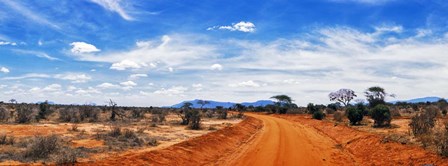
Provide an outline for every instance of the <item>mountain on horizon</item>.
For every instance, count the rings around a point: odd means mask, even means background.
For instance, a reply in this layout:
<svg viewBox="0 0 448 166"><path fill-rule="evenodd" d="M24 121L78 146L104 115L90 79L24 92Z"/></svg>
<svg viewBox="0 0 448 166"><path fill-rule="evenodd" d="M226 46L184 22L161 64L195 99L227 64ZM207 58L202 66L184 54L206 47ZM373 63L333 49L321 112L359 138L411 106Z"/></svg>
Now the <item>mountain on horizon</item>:
<svg viewBox="0 0 448 166"><path fill-rule="evenodd" d="M394 104L398 102L414 103L420 103L424 102L422 103L431 102L436 102L444 98L432 96L430 97L425 97L412 99L406 100L392 101L388 103L390 103Z"/></svg>
<svg viewBox="0 0 448 166"><path fill-rule="evenodd" d="M204 100L210 102L202 107L205 108L216 108L216 106L221 106L225 108L228 108L233 106L238 103L232 102L223 102L208 100ZM243 102L239 104L241 104L247 107L247 106L251 106L251 105L255 107L260 106L265 106L270 104L274 104L274 101L270 100L259 100L255 102ZM196 100L184 101L183 102L167 107L174 108L181 108L184 103L189 102L193 104L192 107L195 108L199 108L202 106L197 102L201 99L194 99Z"/></svg>

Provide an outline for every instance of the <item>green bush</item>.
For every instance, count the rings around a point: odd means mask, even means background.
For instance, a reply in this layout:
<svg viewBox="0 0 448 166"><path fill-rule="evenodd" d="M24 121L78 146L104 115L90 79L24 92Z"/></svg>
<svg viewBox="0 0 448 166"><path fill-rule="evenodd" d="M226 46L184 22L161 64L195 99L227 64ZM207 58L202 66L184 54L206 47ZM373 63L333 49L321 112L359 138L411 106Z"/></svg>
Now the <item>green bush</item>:
<svg viewBox="0 0 448 166"><path fill-rule="evenodd" d="M315 111L312 116L313 119L322 120L325 116L325 114L321 111Z"/></svg>
<svg viewBox="0 0 448 166"><path fill-rule="evenodd" d="M390 126L391 119L392 117L389 108L385 105L380 104L376 106L371 110L371 116L373 120L374 118L374 127Z"/></svg>
<svg viewBox="0 0 448 166"><path fill-rule="evenodd" d="M363 116L363 110L358 109L354 107L349 107L347 110L347 116L350 121L351 124L354 125L360 124L361 120L362 122Z"/></svg>

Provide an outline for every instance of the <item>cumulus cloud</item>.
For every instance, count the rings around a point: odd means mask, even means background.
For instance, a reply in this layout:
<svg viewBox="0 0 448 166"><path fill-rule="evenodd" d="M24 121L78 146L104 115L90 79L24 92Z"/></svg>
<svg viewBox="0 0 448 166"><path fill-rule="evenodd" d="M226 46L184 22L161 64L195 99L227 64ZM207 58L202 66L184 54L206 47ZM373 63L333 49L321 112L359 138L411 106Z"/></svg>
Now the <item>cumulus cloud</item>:
<svg viewBox="0 0 448 166"><path fill-rule="evenodd" d="M193 88L198 91L202 90L203 86L202 84L192 84L192 88Z"/></svg>
<svg viewBox="0 0 448 166"><path fill-rule="evenodd" d="M172 87L167 89L163 88L154 92L154 94L160 94L170 96L180 96L184 95L184 94L186 90L187 92L188 88L181 86L174 86Z"/></svg>
<svg viewBox="0 0 448 166"><path fill-rule="evenodd" d="M105 89L114 88L118 88L119 86L114 84L105 82L106 83L103 83L99 85L96 86L99 88Z"/></svg>
<svg viewBox="0 0 448 166"><path fill-rule="evenodd" d="M14 42L2 41L0 41L0 46L4 45L8 45L15 46L18 44Z"/></svg>
<svg viewBox="0 0 448 166"><path fill-rule="evenodd" d="M232 25L220 26L215 26L207 28L207 30L217 30L215 29L221 30L238 31L249 33L251 32L255 32L256 27L255 26L252 22L248 22L242 21L238 23L233 23Z"/></svg>
<svg viewBox="0 0 448 166"><path fill-rule="evenodd" d="M210 66L210 69L213 70L217 70L221 71L223 68L223 66L219 64L212 64L214 65Z"/></svg>
<svg viewBox="0 0 448 166"><path fill-rule="evenodd" d="M135 82L131 81L127 81L125 82L121 82L120 84L124 86L129 87L137 86L137 84Z"/></svg>
<svg viewBox="0 0 448 166"><path fill-rule="evenodd" d="M122 3L124 3L120 0L91 0L91 2L95 3L101 6L107 10L114 12L115 12L120 15L123 19L130 21L134 20L134 18L129 15L122 6Z"/></svg>
<svg viewBox="0 0 448 166"><path fill-rule="evenodd" d="M73 42L69 45L72 46L71 51L73 53L77 54L92 53L101 51L100 49L96 48L97 47L93 45L88 43L82 42Z"/></svg>
<svg viewBox="0 0 448 166"><path fill-rule="evenodd" d="M261 87L261 84L258 83L252 80L248 80L250 81L246 81L238 83L233 84L229 84L230 87Z"/></svg>
<svg viewBox="0 0 448 166"><path fill-rule="evenodd" d="M142 63L137 63L133 61L129 60L125 59L127 60L124 60L120 62L114 63L111 65L110 69L117 70L136 69L139 69L145 66L147 66L146 64Z"/></svg>
<svg viewBox="0 0 448 166"><path fill-rule="evenodd" d="M1 67L0 70L0 72L4 73L8 73L11 71L9 69L5 67Z"/></svg>
<svg viewBox="0 0 448 166"><path fill-rule="evenodd" d="M132 74L128 77L131 79L136 79L144 77L148 77L148 75L146 74Z"/></svg>
<svg viewBox="0 0 448 166"><path fill-rule="evenodd" d="M65 80L71 81L73 83L84 83L92 79L92 77L88 75L80 73L66 73L62 74L57 74L53 77L55 78Z"/></svg>
<svg viewBox="0 0 448 166"><path fill-rule="evenodd" d="M177 34L169 36L165 35L158 39L145 41L139 41L135 48L129 50L114 52L109 52L106 54L98 54L94 55L90 54L78 54L75 58L82 61L104 62L112 64L111 69L118 70L137 69L166 68L170 67L174 68L187 63L195 64L199 65L207 59L213 58L218 56L217 47L208 43L207 38L200 35L175 35ZM140 44L143 42L149 43L151 44Z"/></svg>

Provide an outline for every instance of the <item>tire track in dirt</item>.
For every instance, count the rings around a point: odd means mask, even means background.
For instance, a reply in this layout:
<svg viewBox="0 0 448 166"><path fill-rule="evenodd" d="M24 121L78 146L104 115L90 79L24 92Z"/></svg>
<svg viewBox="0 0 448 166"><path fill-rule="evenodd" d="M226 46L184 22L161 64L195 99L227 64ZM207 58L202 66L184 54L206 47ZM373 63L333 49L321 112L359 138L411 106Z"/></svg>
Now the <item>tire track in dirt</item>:
<svg viewBox="0 0 448 166"><path fill-rule="evenodd" d="M298 165L309 166L324 165L356 165L355 160L351 158L351 155L336 148L336 142L329 138L318 133L311 128L282 119L266 115L248 114L248 115L263 121L264 125L263 129L253 141L252 143L239 148L245 152L235 159L233 156L229 161L217 163L217 165Z"/></svg>

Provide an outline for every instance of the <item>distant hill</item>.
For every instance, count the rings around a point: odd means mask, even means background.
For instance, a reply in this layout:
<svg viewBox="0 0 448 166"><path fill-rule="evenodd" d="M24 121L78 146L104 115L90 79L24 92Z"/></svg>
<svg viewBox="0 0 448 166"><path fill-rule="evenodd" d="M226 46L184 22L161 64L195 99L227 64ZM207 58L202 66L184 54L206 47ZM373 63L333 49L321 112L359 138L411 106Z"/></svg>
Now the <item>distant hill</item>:
<svg viewBox="0 0 448 166"><path fill-rule="evenodd" d="M221 102L217 101L205 100L209 102L209 104L204 105L203 109L204 108L216 108L216 106L221 106L225 108L229 108L238 103L230 102ZM260 101L252 102L247 102L239 103L245 106L249 106L251 105L255 107L259 106L263 106L274 103L274 101L270 100L258 100ZM193 104L192 108L199 108L202 106L196 102L200 101L198 100L200 99L194 99L196 100L184 101L183 102L167 107L176 108L181 108L184 103L189 102Z"/></svg>
<svg viewBox="0 0 448 166"><path fill-rule="evenodd" d="M425 97L421 98L417 98L408 100L394 101L388 102L394 104L398 102L416 103L418 103L425 102L423 103L430 102L436 102L441 99L444 99L440 97Z"/></svg>

